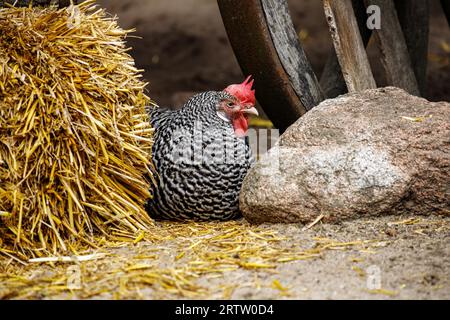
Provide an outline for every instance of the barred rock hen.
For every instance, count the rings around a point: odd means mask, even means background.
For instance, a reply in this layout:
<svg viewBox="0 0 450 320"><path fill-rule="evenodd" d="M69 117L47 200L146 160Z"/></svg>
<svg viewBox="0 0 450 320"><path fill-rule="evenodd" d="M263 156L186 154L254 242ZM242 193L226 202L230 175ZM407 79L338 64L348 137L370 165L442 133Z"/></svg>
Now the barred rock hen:
<svg viewBox="0 0 450 320"><path fill-rule="evenodd" d="M150 120L155 130L153 150L153 159L156 171L157 186L154 197L147 203L147 210L154 219L189 220L227 220L239 216L238 199L242 181L253 161L250 148L245 136L248 130L248 116L258 114L255 108L255 93L252 89L253 81L249 77L241 84L231 85L219 92L213 91L201 93L192 97L181 109L174 111L158 108L150 109Z"/></svg>

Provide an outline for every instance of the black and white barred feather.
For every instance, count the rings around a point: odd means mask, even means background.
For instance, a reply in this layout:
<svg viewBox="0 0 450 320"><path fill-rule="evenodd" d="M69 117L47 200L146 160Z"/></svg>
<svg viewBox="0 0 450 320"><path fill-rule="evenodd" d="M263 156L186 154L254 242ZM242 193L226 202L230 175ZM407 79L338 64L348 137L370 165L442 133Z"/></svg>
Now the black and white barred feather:
<svg viewBox="0 0 450 320"><path fill-rule="evenodd" d="M228 93L211 91L199 94L191 98L180 110L174 111L157 108L150 109L150 116L152 125L155 129L154 141L152 155L156 172L157 187L153 198L147 204L147 210L153 218L179 220L191 219L200 220L226 220L240 216L238 200L242 182L248 170L254 162L249 145L246 139L236 137L232 125L217 115L218 103L223 99L231 98Z"/></svg>

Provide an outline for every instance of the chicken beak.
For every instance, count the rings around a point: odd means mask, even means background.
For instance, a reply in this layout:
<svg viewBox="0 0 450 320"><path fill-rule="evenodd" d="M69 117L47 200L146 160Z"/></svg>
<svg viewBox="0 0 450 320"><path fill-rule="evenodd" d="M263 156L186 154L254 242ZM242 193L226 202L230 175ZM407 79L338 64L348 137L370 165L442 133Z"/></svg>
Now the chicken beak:
<svg viewBox="0 0 450 320"><path fill-rule="evenodd" d="M259 114L256 108L255 107L251 107L249 108L244 108L242 111L243 113L256 116L259 116Z"/></svg>

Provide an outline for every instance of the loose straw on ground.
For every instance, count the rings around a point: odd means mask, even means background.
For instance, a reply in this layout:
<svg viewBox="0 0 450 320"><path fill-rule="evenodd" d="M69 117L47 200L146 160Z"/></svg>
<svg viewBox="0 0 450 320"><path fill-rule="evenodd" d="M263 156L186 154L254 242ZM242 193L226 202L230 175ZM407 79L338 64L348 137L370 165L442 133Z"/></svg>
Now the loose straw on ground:
<svg viewBox="0 0 450 320"><path fill-rule="evenodd" d="M293 241L286 228L277 228L272 225L254 226L243 220L224 222L170 222L158 223L151 226L143 239L141 233L134 237L125 237L116 243L105 239L106 246L97 250L91 249L78 255L79 261L63 261L53 262L48 259L23 266L0 257L0 299L14 298L49 299L88 298L145 299L189 298L200 299L228 299L233 297L233 292L246 287L253 290L268 289L278 291L279 297L289 297L291 290L302 284L286 282L285 276L290 268L283 267L284 264L314 264L332 252L345 251L343 258L350 256L353 263L360 262L368 257L368 250L372 253L380 252L394 240L390 236L383 239L355 239L339 236L339 232L335 233L339 240L317 236L330 234L319 225L302 233L300 226L295 226L293 232L305 235L299 240ZM448 234L450 223L444 219L424 220L419 224L431 232L442 235ZM69 287L73 269L77 269L81 284L77 290ZM356 268L363 265L349 265L355 271L354 276L359 278L363 269ZM412 231L417 226L404 224L399 227ZM379 232L380 236L385 227L381 224ZM374 292L380 294L386 291Z"/></svg>

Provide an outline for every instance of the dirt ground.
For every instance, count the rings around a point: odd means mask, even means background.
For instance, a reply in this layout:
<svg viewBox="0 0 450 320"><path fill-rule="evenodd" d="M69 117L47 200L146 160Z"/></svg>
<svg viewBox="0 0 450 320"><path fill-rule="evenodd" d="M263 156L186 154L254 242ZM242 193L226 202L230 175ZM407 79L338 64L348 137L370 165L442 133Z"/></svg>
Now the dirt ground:
<svg viewBox="0 0 450 320"><path fill-rule="evenodd" d="M89 252L96 254L107 254L99 259L78 263L33 263L23 267L2 260L0 264L0 299L247 299L450 299L450 219L441 217L391 217L364 219L332 225L319 223L307 230L297 224L286 225L278 224L251 226L242 220L224 223L183 224L163 223L157 226L159 232L168 236L167 240L152 242L148 241ZM68 287L74 266L79 269L79 286L75 289Z"/></svg>

